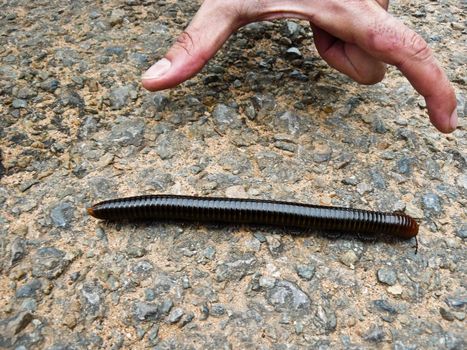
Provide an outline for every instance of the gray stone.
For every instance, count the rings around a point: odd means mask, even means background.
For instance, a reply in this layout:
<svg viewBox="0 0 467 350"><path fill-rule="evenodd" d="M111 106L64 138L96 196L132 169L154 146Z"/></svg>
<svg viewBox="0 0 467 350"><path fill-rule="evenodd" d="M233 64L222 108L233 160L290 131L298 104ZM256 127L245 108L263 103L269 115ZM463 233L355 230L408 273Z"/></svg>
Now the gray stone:
<svg viewBox="0 0 467 350"><path fill-rule="evenodd" d="M80 108L80 109L84 108L85 104L84 100L83 99L78 92L69 89L65 89L59 96L59 100L62 106L66 107L75 108Z"/></svg>
<svg viewBox="0 0 467 350"><path fill-rule="evenodd" d="M298 136L308 131L308 122L305 117L301 116L294 112L290 111L287 111L282 114L277 115L273 121L273 125L275 130L280 133L286 133L290 134L294 136Z"/></svg>
<svg viewBox="0 0 467 350"><path fill-rule="evenodd" d="M117 120L117 124L113 125L109 138L111 141L116 143L121 146L127 146L131 145L135 146L139 146L142 144L145 127L145 123L143 119L137 118L122 117Z"/></svg>
<svg viewBox="0 0 467 350"><path fill-rule="evenodd" d="M442 318L448 321L454 321L455 318L452 312L449 310L443 307L440 307L439 309L440 315L441 313Z"/></svg>
<svg viewBox="0 0 467 350"><path fill-rule="evenodd" d="M169 105L170 101L166 95L162 93L158 92L157 93L156 92L152 98L152 101L158 112L160 112L164 111L167 107Z"/></svg>
<svg viewBox="0 0 467 350"><path fill-rule="evenodd" d="M396 308L387 301L383 299L379 299L381 300L375 300L374 299L373 304L378 310L386 312L390 314L394 315L398 313Z"/></svg>
<svg viewBox="0 0 467 350"><path fill-rule="evenodd" d="M209 315L216 317L219 317L225 314L226 311L224 306L221 304L214 304L210 306L212 307L211 308L209 312Z"/></svg>
<svg viewBox="0 0 467 350"><path fill-rule="evenodd" d="M69 227L74 217L74 206L70 203L66 202L62 202L51 209L50 214L53 223L56 227L65 228Z"/></svg>
<svg viewBox="0 0 467 350"><path fill-rule="evenodd" d="M395 285L397 281L397 276L396 271L389 267L381 267L377 272L377 277L379 282L384 283L391 286Z"/></svg>
<svg viewBox="0 0 467 350"><path fill-rule="evenodd" d="M413 158L403 157L397 161L395 166L394 171L400 174L406 175L410 175L411 174L413 165L415 161Z"/></svg>
<svg viewBox="0 0 467 350"><path fill-rule="evenodd" d="M440 214L443 210L441 200L439 196L437 194L433 193L427 193L422 196L422 205L425 210L432 213Z"/></svg>
<svg viewBox="0 0 467 350"><path fill-rule="evenodd" d="M24 87L20 89L19 89L16 95L19 99L24 99L26 100L37 96L37 92L34 90L28 87Z"/></svg>
<svg viewBox="0 0 467 350"><path fill-rule="evenodd" d="M286 280L278 280L273 288L267 289L266 293L267 301L279 312L287 312L299 314L309 314L311 306L311 301L307 294L294 283Z"/></svg>
<svg viewBox="0 0 467 350"><path fill-rule="evenodd" d="M32 257L32 275L35 277L44 277L50 279L54 279L61 275L64 271L68 265L70 261L65 259L65 252L53 247L45 247L37 250L36 254Z"/></svg>
<svg viewBox="0 0 467 350"><path fill-rule="evenodd" d="M331 332L335 330L337 325L337 320L336 316L335 311L330 308L331 307L323 306L318 306L313 320L316 326L324 329L325 332Z"/></svg>
<svg viewBox="0 0 467 350"><path fill-rule="evenodd" d="M356 263L359 259L355 252L352 250L347 250L340 254L339 259L340 262L349 267L354 268L354 267Z"/></svg>
<svg viewBox="0 0 467 350"><path fill-rule="evenodd" d="M315 273L316 268L314 265L308 264L310 265L297 265L296 267L296 271L300 278L301 277L303 279L308 281L312 279Z"/></svg>
<svg viewBox="0 0 467 350"><path fill-rule="evenodd" d="M125 11L122 9L113 9L110 16L109 21L109 23L113 26L115 26L123 23L123 20L125 16Z"/></svg>
<svg viewBox="0 0 467 350"><path fill-rule="evenodd" d="M183 309L179 308L175 308L171 310L170 313L167 318L167 322L172 324L177 323L181 319L184 314L184 313Z"/></svg>
<svg viewBox="0 0 467 350"><path fill-rule="evenodd" d="M13 265L22 260L26 253L24 245L24 239L20 237L16 237L12 244L10 249L11 251L11 257L10 264Z"/></svg>
<svg viewBox="0 0 467 350"><path fill-rule="evenodd" d="M212 115L215 124L219 130L219 131L224 132L229 128L234 129L239 129L242 125L242 121L239 115L236 110L223 104L219 104L213 109Z"/></svg>
<svg viewBox="0 0 467 350"><path fill-rule="evenodd" d="M32 281L21 287L17 290L15 294L17 298L27 298L34 297L36 296L36 292L42 287L42 285L41 281L37 279L33 279Z"/></svg>
<svg viewBox="0 0 467 350"><path fill-rule="evenodd" d="M131 269L131 270L135 277L136 277L140 280L144 280L150 277L151 277L152 273L154 269L152 262L151 262L147 260L142 260L135 263Z"/></svg>
<svg viewBox="0 0 467 350"><path fill-rule="evenodd" d="M134 313L135 318L139 321L156 321L160 319L162 315L162 313L159 305L147 303L145 302L139 302L139 301L134 303L133 307Z"/></svg>
<svg viewBox="0 0 467 350"><path fill-rule="evenodd" d="M386 335L385 330L378 326L372 326L363 336L364 339L370 342L375 343L379 343L385 340Z"/></svg>
<svg viewBox="0 0 467 350"><path fill-rule="evenodd" d="M41 89L46 91L52 93L60 86L60 82L56 79L50 78L41 83L40 86Z"/></svg>
<svg viewBox="0 0 467 350"><path fill-rule="evenodd" d="M116 87L111 90L109 94L109 98L112 110L117 110L121 109L129 104L129 100L137 98L137 93L135 89L130 85L124 86Z"/></svg>
<svg viewBox="0 0 467 350"><path fill-rule="evenodd" d="M457 236L463 239L467 238L467 223L466 223L457 227L456 231L455 231Z"/></svg>
<svg viewBox="0 0 467 350"><path fill-rule="evenodd" d="M233 256L229 261L219 264L216 269L216 278L218 282L227 280L232 281L238 281L247 275L252 273L256 265L257 261L253 254L248 253L243 255Z"/></svg>
<svg viewBox="0 0 467 350"><path fill-rule="evenodd" d="M297 47L292 47L286 50L285 57L289 60L300 59L303 57L301 52L300 51Z"/></svg>
<svg viewBox="0 0 467 350"><path fill-rule="evenodd" d="M22 108L26 108L27 106L27 101L23 99L14 99L12 103L13 108L19 109Z"/></svg>
<svg viewBox="0 0 467 350"><path fill-rule="evenodd" d="M0 339L3 336L11 338L19 333L27 327L35 317L28 311L22 311L11 317L6 319L0 320Z"/></svg>

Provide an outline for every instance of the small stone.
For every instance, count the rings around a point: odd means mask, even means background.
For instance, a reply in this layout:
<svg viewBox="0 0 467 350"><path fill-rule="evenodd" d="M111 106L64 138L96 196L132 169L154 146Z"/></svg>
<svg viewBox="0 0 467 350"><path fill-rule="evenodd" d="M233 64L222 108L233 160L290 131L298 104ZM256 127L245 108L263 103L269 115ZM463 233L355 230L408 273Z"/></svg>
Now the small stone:
<svg viewBox="0 0 467 350"><path fill-rule="evenodd" d="M448 321L454 321L454 316L451 311L443 307L440 307L439 311L443 319L447 320Z"/></svg>
<svg viewBox="0 0 467 350"><path fill-rule="evenodd" d="M377 300L373 301L373 305L379 310L384 311L388 313L393 315L397 314L397 311L395 307L391 305L388 301L381 299L382 300Z"/></svg>
<svg viewBox="0 0 467 350"><path fill-rule="evenodd" d="M125 11L122 9L116 9L112 10L109 21L112 27L113 26L123 23L123 20L125 16Z"/></svg>
<svg viewBox="0 0 467 350"><path fill-rule="evenodd" d="M214 118L214 122L215 124L221 132L225 132L229 128L233 129L240 128L242 124L240 116L236 110L223 104L218 104L214 109L212 113L212 117Z"/></svg>
<svg viewBox="0 0 467 350"><path fill-rule="evenodd" d="M238 281L242 279L245 275L251 274L257 262L253 254L248 253L238 256L234 256L226 262L219 264L216 269L216 278L219 283L226 280L233 281Z"/></svg>
<svg viewBox="0 0 467 350"><path fill-rule="evenodd" d="M132 118L122 117L117 120L117 124L113 125L109 139L114 142L121 146L126 146L130 145L139 146L143 143L143 136L145 128L145 123L143 119L137 118Z"/></svg>
<svg viewBox="0 0 467 350"><path fill-rule="evenodd" d="M465 224L463 224L456 228L456 232L455 230L457 236L463 239L467 238L467 223Z"/></svg>
<svg viewBox="0 0 467 350"><path fill-rule="evenodd" d="M181 328L188 324L195 318L195 315L192 311L184 316L180 322L179 327Z"/></svg>
<svg viewBox="0 0 467 350"><path fill-rule="evenodd" d="M395 295L401 295L403 291L402 287L399 285L394 285L389 287L388 286L387 290L390 294Z"/></svg>
<svg viewBox="0 0 467 350"><path fill-rule="evenodd" d="M225 192L226 197L231 198L247 198L248 196L243 186L241 185L234 185L236 186L231 186L226 189Z"/></svg>
<svg viewBox="0 0 467 350"><path fill-rule="evenodd" d="M40 84L40 88L48 92L52 93L60 86L60 82L58 80L54 79L47 79Z"/></svg>
<svg viewBox="0 0 467 350"><path fill-rule="evenodd" d="M114 88L110 91L109 98L111 106L112 109L117 110L121 109L127 105L128 105L130 97L135 97L136 92L133 87L128 85L129 86L122 86Z"/></svg>
<svg viewBox="0 0 467 350"><path fill-rule="evenodd" d="M276 279L271 277L265 276L261 276L258 282L260 287L267 289L273 288L275 286L276 280Z"/></svg>
<svg viewBox="0 0 467 350"><path fill-rule="evenodd" d="M305 280L309 281L313 278L316 269L314 265L300 265L296 266L296 271L299 277L300 277Z"/></svg>
<svg viewBox="0 0 467 350"><path fill-rule="evenodd" d="M53 247L46 247L38 249L36 253L32 259L32 275L35 277L44 277L50 279L55 279L63 273L65 269L68 265L70 261L65 259L65 252Z"/></svg>
<svg viewBox="0 0 467 350"><path fill-rule="evenodd" d="M364 195L365 194L373 191L373 187L366 183L367 182L362 182L357 185L357 191L360 195Z"/></svg>
<svg viewBox="0 0 467 350"><path fill-rule="evenodd" d="M422 210L411 203L409 203L406 205L406 209L405 209L407 214L415 219L422 219L424 218L424 214Z"/></svg>
<svg viewBox="0 0 467 350"><path fill-rule="evenodd" d="M28 87L24 87L20 89L19 88L17 95L18 98L21 99L29 99L34 97L37 96L37 92L34 90Z"/></svg>
<svg viewBox="0 0 467 350"><path fill-rule="evenodd" d="M137 319L141 321L155 321L160 319L161 315L161 311L159 306L158 305L141 302L136 302L134 305L134 314Z"/></svg>
<svg viewBox="0 0 467 350"><path fill-rule="evenodd" d="M301 59L303 56L299 49L296 47L292 47L286 50L285 56L288 60Z"/></svg>
<svg viewBox="0 0 467 350"><path fill-rule="evenodd" d="M412 158L403 157L396 162L396 165L394 169L395 172L404 175L410 175L412 171L413 163L416 161Z"/></svg>
<svg viewBox="0 0 467 350"><path fill-rule="evenodd" d="M168 314L172 308L174 304L172 300L170 299L165 299L160 307L160 310L162 314Z"/></svg>
<svg viewBox="0 0 467 350"><path fill-rule="evenodd" d="M156 296L156 295L153 289L149 288L148 288L144 290L145 298L145 300L150 302L151 301L155 300Z"/></svg>
<svg viewBox="0 0 467 350"><path fill-rule="evenodd" d="M12 103L12 106L17 109L24 108L28 107L27 106L27 101L23 99L14 99Z"/></svg>
<svg viewBox="0 0 467 350"><path fill-rule="evenodd" d="M211 247L208 247L204 250L203 255L206 259L211 260L213 259L216 253L216 252L215 248Z"/></svg>
<svg viewBox="0 0 467 350"><path fill-rule="evenodd" d="M309 296L294 283L286 280L278 280L273 287L267 290L266 296L268 301L278 312L282 312L296 314L307 314L310 312L311 302Z"/></svg>
<svg viewBox="0 0 467 350"><path fill-rule="evenodd" d="M20 237L15 238L15 239L11 245L11 257L10 264L13 265L20 261L25 255L24 239Z"/></svg>
<svg viewBox="0 0 467 350"><path fill-rule="evenodd" d="M176 308L172 309L168 317L167 316L167 321L172 324L176 323L181 319L184 314L184 313L183 309L179 308Z"/></svg>
<svg viewBox="0 0 467 350"><path fill-rule="evenodd" d="M217 317L219 317L225 314L226 311L224 306L221 304L213 304L211 307L209 314L212 316Z"/></svg>
<svg viewBox="0 0 467 350"><path fill-rule="evenodd" d="M33 280L27 284L19 288L16 292L16 297L19 298L26 298L35 297L36 293L42 286L41 280L35 279Z"/></svg>
<svg viewBox="0 0 467 350"><path fill-rule="evenodd" d="M11 338L20 332L28 326L35 317L28 311L22 311L14 316L6 319L0 320L0 333L2 336L2 338L5 337Z"/></svg>
<svg viewBox="0 0 467 350"><path fill-rule="evenodd" d="M384 268L380 268L377 272L377 277L379 282L384 283L391 286L395 285L397 281L397 276L396 272L392 269L388 267L382 267Z"/></svg>
<svg viewBox="0 0 467 350"><path fill-rule="evenodd" d="M65 202L59 204L51 209L50 216L54 225L57 227L64 228L69 227L74 216L74 207L71 203Z"/></svg>
<svg viewBox="0 0 467 350"><path fill-rule="evenodd" d="M320 143L316 143L314 146L313 157L313 161L317 163L322 163L327 162L331 159L332 151L331 147L327 144L322 142Z"/></svg>
<svg viewBox="0 0 467 350"><path fill-rule="evenodd" d="M378 326L372 326L363 336L364 339L371 342L375 343L379 343L383 341L384 340L386 335L384 329L383 329Z"/></svg>
<svg viewBox="0 0 467 350"><path fill-rule="evenodd" d="M355 252L352 250L347 250L347 251L343 253L339 256L339 260L345 265L353 269L355 268L355 264L359 259Z"/></svg>
<svg viewBox="0 0 467 350"><path fill-rule="evenodd" d="M432 212L438 214L442 212L442 206L440 197L434 193L427 193L422 196L422 204L424 209L430 212Z"/></svg>

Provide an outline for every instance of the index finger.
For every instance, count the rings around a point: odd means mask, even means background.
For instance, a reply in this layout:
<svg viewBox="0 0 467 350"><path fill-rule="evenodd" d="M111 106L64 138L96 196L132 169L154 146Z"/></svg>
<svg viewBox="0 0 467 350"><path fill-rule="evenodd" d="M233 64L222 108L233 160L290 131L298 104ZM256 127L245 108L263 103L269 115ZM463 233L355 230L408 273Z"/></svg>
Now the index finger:
<svg viewBox="0 0 467 350"><path fill-rule="evenodd" d="M447 133L452 132L457 126L456 99L454 91L445 73L441 68L424 39L418 34L406 26L399 20L391 16L374 1L361 2L349 12L348 8L341 8L339 12L339 21L317 15L314 19L315 23L332 34L342 39L356 44L375 58L397 67L406 77L414 88L425 98L431 122L439 131Z"/></svg>

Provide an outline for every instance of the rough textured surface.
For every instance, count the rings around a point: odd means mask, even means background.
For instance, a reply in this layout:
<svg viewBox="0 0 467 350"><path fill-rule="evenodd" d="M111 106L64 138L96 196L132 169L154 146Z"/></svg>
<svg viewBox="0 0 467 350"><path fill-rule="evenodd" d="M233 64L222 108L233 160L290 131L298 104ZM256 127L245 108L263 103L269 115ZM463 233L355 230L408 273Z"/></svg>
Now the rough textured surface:
<svg viewBox="0 0 467 350"><path fill-rule="evenodd" d="M390 67L385 81L370 87L359 86L327 66L315 52L307 22L285 21L252 24L238 32L197 77L170 91L149 94L140 87L140 74L167 49L197 9L197 2L168 0L34 1L14 0L0 4L0 288L0 347L23 349L153 348L158 349L370 349L465 349L466 277L466 99L465 4L461 1L398 1L390 9L427 39L458 91L460 128L451 135L441 135L429 124L425 104L399 72ZM86 216L85 206L98 200L144 193L192 194L276 199L384 210L403 210L420 219L419 253L415 256L414 241L364 241L349 237L330 237L314 234L295 236L281 230L163 223L105 224Z"/></svg>

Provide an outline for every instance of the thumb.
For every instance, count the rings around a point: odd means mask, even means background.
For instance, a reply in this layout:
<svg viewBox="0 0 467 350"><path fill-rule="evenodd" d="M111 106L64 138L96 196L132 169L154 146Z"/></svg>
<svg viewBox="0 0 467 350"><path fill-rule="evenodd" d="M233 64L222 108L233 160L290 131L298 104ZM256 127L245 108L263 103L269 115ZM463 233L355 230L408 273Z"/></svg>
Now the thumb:
<svg viewBox="0 0 467 350"><path fill-rule="evenodd" d="M145 88L152 91L161 90L173 87L192 77L202 69L209 59L213 57L232 33L237 27L235 16L224 7L213 5L219 2L204 1L202 5L190 24L177 40L164 57L149 68L142 76L142 83Z"/></svg>

